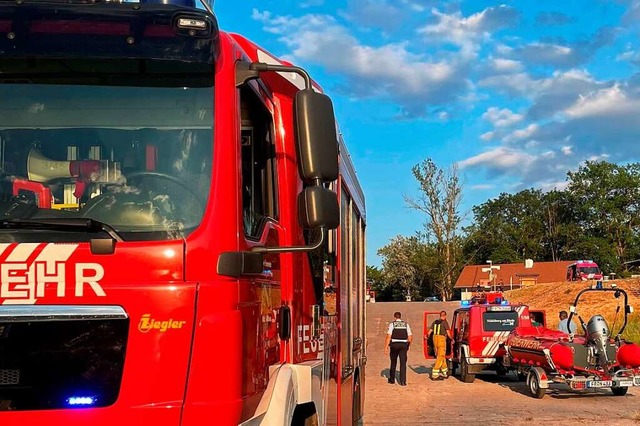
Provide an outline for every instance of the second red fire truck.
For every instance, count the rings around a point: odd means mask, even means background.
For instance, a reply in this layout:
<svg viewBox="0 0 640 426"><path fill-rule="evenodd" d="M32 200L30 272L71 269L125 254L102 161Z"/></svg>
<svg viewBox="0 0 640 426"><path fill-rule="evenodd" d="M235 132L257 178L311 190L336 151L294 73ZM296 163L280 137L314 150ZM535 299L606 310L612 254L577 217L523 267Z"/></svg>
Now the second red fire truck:
<svg viewBox="0 0 640 426"><path fill-rule="evenodd" d="M447 340L447 358L451 374L459 374L463 382L470 383L474 381L477 374L487 370L494 370L500 375L507 374L507 369L503 363L503 358L506 353L503 345L509 335L518 326L545 326L545 316L543 311L530 311L527 305L509 303L503 296L502 292L480 291L474 293L471 299L462 301L460 307L455 310L450 321L453 338ZM432 340L426 338L431 322L436 319L439 312L424 312L425 357L431 358L435 356Z"/></svg>

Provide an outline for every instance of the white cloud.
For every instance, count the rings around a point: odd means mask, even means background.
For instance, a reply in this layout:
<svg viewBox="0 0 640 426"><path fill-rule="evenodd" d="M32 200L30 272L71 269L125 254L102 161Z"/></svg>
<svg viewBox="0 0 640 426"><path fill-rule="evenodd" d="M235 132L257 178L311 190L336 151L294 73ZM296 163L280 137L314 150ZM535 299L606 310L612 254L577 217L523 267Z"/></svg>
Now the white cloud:
<svg viewBox="0 0 640 426"><path fill-rule="evenodd" d="M570 146L562 146L561 149L562 154L568 156L573 154L572 148L574 147Z"/></svg>
<svg viewBox="0 0 640 426"><path fill-rule="evenodd" d="M623 114L631 113L640 109L640 99L630 99L625 92L619 85L597 91L584 96L580 96L576 103L565 110L565 114L572 118L615 116Z"/></svg>
<svg viewBox="0 0 640 426"><path fill-rule="evenodd" d="M492 184L477 184L475 185L471 185L470 188L472 190L487 190L494 189L496 185Z"/></svg>
<svg viewBox="0 0 640 426"><path fill-rule="evenodd" d="M290 57L298 62L319 64L331 73L339 74L346 80L342 88L351 95L362 98L379 97L394 100L403 106L408 116L424 116L427 105L439 105L456 101L456 96L464 93L470 87L466 77L466 64L443 59L433 60L409 51L407 42L393 43L376 46L362 44L331 16L310 14L295 18L286 16L274 16L267 12L260 12L254 9L253 18L263 23L265 31L280 35L280 39L291 51Z"/></svg>
<svg viewBox="0 0 640 426"><path fill-rule="evenodd" d="M484 120L488 121L498 128L510 126L522 120L523 116L519 114L516 114L507 108L500 109L496 107L491 107L481 116Z"/></svg>
<svg viewBox="0 0 640 426"><path fill-rule="evenodd" d="M508 59L501 58L497 58L490 61L494 72L499 73L497 74L514 73L519 72L523 70L523 64L519 61Z"/></svg>
<svg viewBox="0 0 640 426"><path fill-rule="evenodd" d="M483 166L493 170L499 171L503 173L508 170L517 167L522 167L531 163L535 158L518 150L511 149L504 147L498 147L482 153L459 162L458 165L461 168L467 168Z"/></svg>
<svg viewBox="0 0 640 426"><path fill-rule="evenodd" d="M559 68L572 68L588 62L600 48L608 45L615 40L616 30L606 27L602 27L593 35L580 40L569 42L554 43L536 42L530 43L514 48L512 52L513 57L522 61L527 64L549 65Z"/></svg>
<svg viewBox="0 0 640 426"><path fill-rule="evenodd" d="M629 50L627 51L617 55L616 58L617 61L623 61L632 63L636 65L640 65L640 52L638 52L633 50Z"/></svg>
<svg viewBox="0 0 640 426"><path fill-rule="evenodd" d="M563 191L568 188L568 186L569 182L565 180L566 181L562 181L540 182L537 186L544 192L549 192L554 190L559 191Z"/></svg>
<svg viewBox="0 0 640 426"><path fill-rule="evenodd" d="M530 123L527 127L513 131L512 133L504 137L503 140L506 143L511 143L513 142L531 138L538 130L540 126L536 123Z"/></svg>
<svg viewBox="0 0 640 426"><path fill-rule="evenodd" d="M487 132L481 135L480 138L484 141L488 141L492 140L495 136L495 132L491 131L489 132Z"/></svg>
<svg viewBox="0 0 640 426"><path fill-rule="evenodd" d="M443 13L436 9L431 10L436 22L425 26L418 30L418 33L423 34L428 41L445 41L460 47L463 53L472 54L476 52L482 39L488 38L493 31L513 25L518 20L518 13L516 9L506 5L502 5L495 7L490 7L472 15L464 17L460 11L449 14Z"/></svg>

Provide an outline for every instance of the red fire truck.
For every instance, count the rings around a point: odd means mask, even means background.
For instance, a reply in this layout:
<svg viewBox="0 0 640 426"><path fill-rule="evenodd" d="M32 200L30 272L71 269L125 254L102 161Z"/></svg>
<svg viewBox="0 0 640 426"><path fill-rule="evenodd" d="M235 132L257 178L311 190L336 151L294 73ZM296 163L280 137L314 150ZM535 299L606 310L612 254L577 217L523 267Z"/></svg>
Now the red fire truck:
<svg viewBox="0 0 640 426"><path fill-rule="evenodd" d="M0 251L0 424L5 425L217 425L354 424L362 419L364 376L365 208L363 194L336 124L331 102L304 70L281 61L242 36L220 31L212 10L196 8L192 0L143 0L139 3L89 0L0 2Z"/></svg>
<svg viewBox="0 0 640 426"><path fill-rule="evenodd" d="M506 353L503 344L513 329L526 324L529 328L533 324L539 326L545 326L545 315L543 311L530 311L527 305L509 303L500 292L480 292L473 293L472 299L461 301L461 307L455 310L450 324L453 332L453 340L448 339L447 352L448 365L452 375L459 371L461 381L468 383L473 382L477 373L487 370L492 370L501 375L507 374L507 370L502 361ZM427 338L429 326L436 319L440 312L425 312L423 332L424 336L424 354L426 358L435 358L432 339Z"/></svg>
<svg viewBox="0 0 640 426"><path fill-rule="evenodd" d="M592 260L579 260L567 266L567 281L579 281L598 280L602 280L603 276L602 272L597 264Z"/></svg>

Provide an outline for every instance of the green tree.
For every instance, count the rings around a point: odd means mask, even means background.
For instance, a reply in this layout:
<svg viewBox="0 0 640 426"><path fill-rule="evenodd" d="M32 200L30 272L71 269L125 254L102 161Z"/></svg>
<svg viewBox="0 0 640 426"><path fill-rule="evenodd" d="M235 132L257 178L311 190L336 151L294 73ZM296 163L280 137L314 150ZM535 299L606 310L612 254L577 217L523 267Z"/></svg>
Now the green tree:
<svg viewBox="0 0 640 426"><path fill-rule="evenodd" d="M603 161L588 161L575 172L568 172L569 183L568 188L575 198L576 208L579 213L579 223L581 231L588 237L576 244L576 248L589 248L595 259L602 263L606 262L608 267L614 270L619 270L625 261L638 254L629 252L630 248L635 248L640 220L640 164L619 165Z"/></svg>
<svg viewBox="0 0 640 426"><path fill-rule="evenodd" d="M378 254L383 258L382 262L383 268L383 278L387 286L393 286L400 290L403 296L410 300L418 294L418 287L416 278L417 272L412 260L413 254L416 247L416 238L412 237L396 236L385 246L378 250Z"/></svg>
<svg viewBox="0 0 640 426"><path fill-rule="evenodd" d="M443 300L449 300L453 294L453 287L461 266L461 253L458 232L461 221L459 209L462 198L463 185L456 166L446 170L440 168L429 158L412 168L412 174L419 184L420 195L416 198L405 196L405 201L409 207L425 214L424 228L428 238L432 240L438 260L436 265L438 278L434 285Z"/></svg>

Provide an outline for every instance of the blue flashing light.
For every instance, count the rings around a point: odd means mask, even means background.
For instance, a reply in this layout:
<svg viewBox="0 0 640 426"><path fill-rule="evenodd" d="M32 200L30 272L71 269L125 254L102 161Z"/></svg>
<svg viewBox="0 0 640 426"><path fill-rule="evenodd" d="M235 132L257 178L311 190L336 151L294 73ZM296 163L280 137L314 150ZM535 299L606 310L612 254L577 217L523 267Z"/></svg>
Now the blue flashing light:
<svg viewBox="0 0 640 426"><path fill-rule="evenodd" d="M501 305L508 305L508 301L504 300L502 300Z"/></svg>
<svg viewBox="0 0 640 426"><path fill-rule="evenodd" d="M461 302L461 306L468 306L470 303L470 301L468 300L462 300Z"/></svg>
<svg viewBox="0 0 640 426"><path fill-rule="evenodd" d="M90 406L95 404L96 403L96 399L95 397L87 396L75 396L73 397L69 397L67 400L68 405L73 406Z"/></svg>

